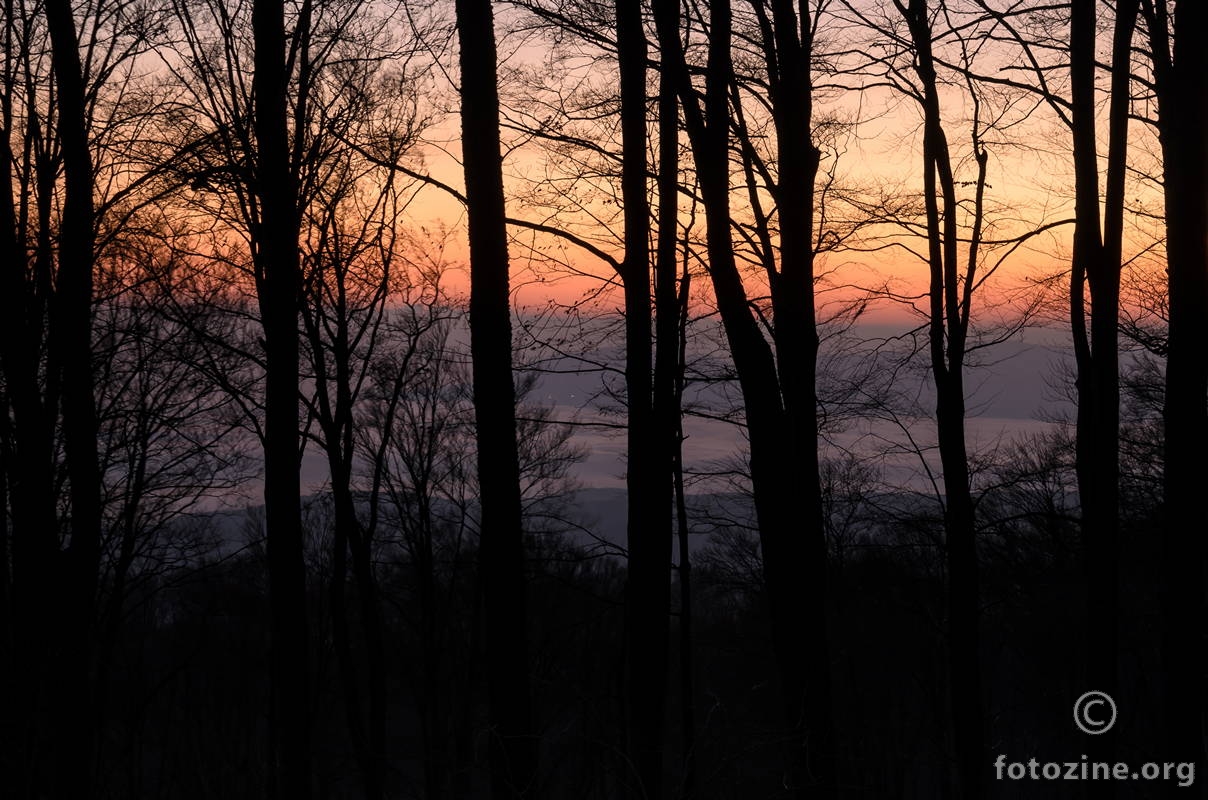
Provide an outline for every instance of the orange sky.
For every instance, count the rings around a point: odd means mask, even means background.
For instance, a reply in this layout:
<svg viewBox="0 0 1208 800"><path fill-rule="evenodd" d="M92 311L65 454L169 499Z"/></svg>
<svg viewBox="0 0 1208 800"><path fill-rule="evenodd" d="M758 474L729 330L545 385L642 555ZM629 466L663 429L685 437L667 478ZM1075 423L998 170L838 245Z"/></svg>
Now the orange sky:
<svg viewBox="0 0 1208 800"><path fill-rule="evenodd" d="M988 155L986 239L1007 239L1072 216L1072 173L1068 132L1044 106L1004 100L999 112L1007 124L1003 132L984 131L984 142ZM836 154L839 186L867 198L881 193L895 199L920 192L921 128L917 104L884 88L861 92L853 89L817 99L814 119L858 119L824 147L823 169L830 167ZM592 220L617 216L616 189L600 179L572 179L585 163L540 141L529 141L505 151L505 171L511 216L567 228L620 257L618 238ZM552 238L513 228L512 271L516 302L520 305L571 304L589 300L620 303L608 282L616 283L611 267L590 254ZM900 247L873 250L901 231L881 225L871 229L862 249L823 255L818 264L832 288L823 293L820 304L856 295L860 290L888 286L901 295L921 294L927 287L927 266ZM983 302L990 305L1036 281L1068 270L1071 226L1045 232L1008 253L983 291ZM466 291L464 214L459 202L438 189L425 187L408 209L414 224L451 231L445 257L464 266L451 274L447 285ZM949 87L942 93L947 133L962 202L970 202L975 174L969 130L971 106L962 87ZM422 156L413 166L460 190L463 182L458 157L460 127L454 114L428 133ZM510 68L535 70L540 75L559 74L568 86L582 80L587 61L558 61L531 40L520 47L500 46ZM1151 220L1131 215L1126 258L1149 251L1162 232ZM1153 148L1153 133L1140 124L1133 124L1133 148L1142 172ZM1153 185L1136 180L1129 188L1130 201L1157 208L1161 201ZM983 247L982 274L1011 248ZM505 105L524 88L504 86L505 120L524 115ZM888 319L907 319L909 315L891 304L874 312ZM528 244L533 244L564 268L539 264ZM737 187L731 200L740 215L746 192ZM1138 261L1138 268L1161 268L1152 255ZM898 239L919 253L925 248L920 240ZM563 197L569 210L558 213L548 207ZM505 129L505 146L514 143L516 134ZM542 202L534 207L525 196L535 196ZM749 293L759 293L758 280Z"/></svg>

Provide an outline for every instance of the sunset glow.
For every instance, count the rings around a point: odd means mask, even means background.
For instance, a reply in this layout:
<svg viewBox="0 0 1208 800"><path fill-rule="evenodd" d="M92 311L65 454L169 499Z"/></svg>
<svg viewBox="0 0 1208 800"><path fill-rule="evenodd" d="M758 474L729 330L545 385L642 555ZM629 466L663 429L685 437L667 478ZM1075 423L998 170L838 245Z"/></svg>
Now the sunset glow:
<svg viewBox="0 0 1208 800"><path fill-rule="evenodd" d="M0 35L0 797L4 800L1009 800L1020 797L1206 797L1208 559L1208 0L6 0Z"/></svg>

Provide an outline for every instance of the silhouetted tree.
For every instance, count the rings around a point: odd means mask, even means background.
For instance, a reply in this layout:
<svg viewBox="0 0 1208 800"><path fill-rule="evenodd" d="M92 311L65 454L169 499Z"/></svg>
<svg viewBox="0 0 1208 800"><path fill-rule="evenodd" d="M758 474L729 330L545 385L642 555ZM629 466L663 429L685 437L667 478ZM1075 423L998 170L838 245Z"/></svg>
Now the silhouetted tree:
<svg viewBox="0 0 1208 800"><path fill-rule="evenodd" d="M773 194L782 215L779 270L772 259L768 274L773 300L775 356L754 314L736 262L731 231L729 150L730 92L735 79L732 58L733 12L728 0L710 4L703 107L691 78L677 26L678 2L657 2L656 21L663 65L675 78L705 211L708 271L741 389L750 449L750 468L762 548L774 651L789 731L785 746L790 788L801 797L811 788L826 794L835 789L834 736L830 707L830 662L825 617L826 570L817 464L817 421L814 376L817 336L813 323L812 196L818 161L809 131L809 63L814 20L788 3L773 4L772 20L767 20L764 4L756 4L767 23L760 28L775 105L779 175L766 189Z"/></svg>
<svg viewBox="0 0 1208 800"><path fill-rule="evenodd" d="M409 659L422 735L425 794L431 798L453 798L466 795L468 783L474 701L463 688L472 685L477 666L470 654L478 644L458 637L464 629L477 629L459 610L472 578L471 504L474 494L472 475L473 424L469 373L453 342L452 330L465 319L435 284L427 286L384 320L384 340L376 350L357 417L357 437L366 462L360 483L366 497L365 528L395 539L406 563L405 619L417 642L418 658Z"/></svg>
<svg viewBox="0 0 1208 800"><path fill-rule="evenodd" d="M54 152L53 131L44 99L50 80L45 67L29 54L46 50L45 34L34 19L6 6L2 105L4 142L0 149L2 219L0 223L0 245L3 249L0 353L4 371L4 467L8 503L5 528L6 567L10 570L0 666L8 711L3 718L5 772L28 796L34 784L50 780L35 749L46 746L48 709L42 684L53 618L50 588L61 546L57 505L55 436L61 391L59 356L52 358L47 345L48 310L54 299L53 219L58 165L48 155Z"/></svg>
<svg viewBox="0 0 1208 800"><path fill-rule="evenodd" d="M621 174L625 252L619 269L625 296L627 435L628 574L626 588L626 641L629 756L637 773L633 796L655 799L662 796L670 592L670 490L669 431L659 428L669 422L664 403L658 406L663 418L656 417L652 378L650 210L648 195L647 137L647 43L640 0L616 0L617 45L620 78ZM676 354L664 346L658 354L665 359ZM659 372L665 383L670 368L664 364ZM659 228L660 236L668 235L666 228Z"/></svg>
<svg viewBox="0 0 1208 800"><path fill-rule="evenodd" d="M1071 102L1069 114L1075 174L1075 223L1070 298L1078 388L1077 464L1088 582L1087 607L1089 621L1087 667L1090 684L1111 695L1116 694L1119 632L1119 491L1120 379L1118 334L1126 161L1131 76L1130 55L1137 14L1136 0L1117 4L1112 51L1105 212L1101 228L1095 91L1097 11L1094 0L1078 0L1071 4L1070 48ZM1095 757L1105 761L1114 759L1114 732L1094 740ZM1086 287L1091 298L1089 338L1087 332Z"/></svg>
<svg viewBox="0 0 1208 800"><path fill-rule="evenodd" d="M1148 34L1163 164L1169 310L1164 416L1163 601L1162 663L1164 672L1165 750L1175 758L1205 765L1202 731L1204 715L1203 658L1199 644L1205 598L1204 540L1197 532L1208 529L1208 518L1201 496L1206 477L1204 453L1208 447L1208 363L1203 344L1208 338L1208 216L1208 52L1202 37L1208 26L1208 12L1203 3L1140 0Z"/></svg>
<svg viewBox="0 0 1208 800"><path fill-rule="evenodd" d="M309 660L300 488L299 351L298 308L300 288L298 199L295 170L291 169L288 102L288 79L284 4L278 0L254 0L252 15L254 47L253 110L256 147L254 193L260 212L259 225L252 233L257 292L264 335L265 375L265 503L269 586L272 622L271 683L272 797L305 800L311 796Z"/></svg>
<svg viewBox="0 0 1208 800"><path fill-rule="evenodd" d="M117 247L112 245L98 257L95 292L94 353L104 517L96 641L96 717L102 729L114 730L112 717L122 715L121 703L110 695L115 670L119 675L126 655L121 648L129 625L175 564L206 558L214 544L208 536L187 534L194 511L224 500L252 475L256 442L242 426L235 399L214 382L203 367L207 348L190 323L173 318L172 255L161 239L146 232L130 232Z"/></svg>
<svg viewBox="0 0 1208 800"><path fill-rule="evenodd" d="M99 133L90 110L90 93L98 87L83 65L76 18L68 2L52 2L36 8L8 4L5 9L2 120L3 211L4 293L5 341L1 350L6 406L4 467L12 516L11 545L11 592L3 605L5 642L0 649L0 671L13 713L3 729L3 745L14 782L26 793L57 797L92 797L96 739L92 678L94 631L102 520L97 442L98 426L91 365L93 281L98 216L94 194L95 165L91 137ZM57 435L62 436L66 486L66 525L60 528ZM76 753L78 769L60 770L44 754L55 751ZM85 15L95 34L103 24ZM122 59L99 59L112 68ZM2 547L9 548L8 530Z"/></svg>
<svg viewBox="0 0 1208 800"><path fill-rule="evenodd" d="M696 792L694 686L694 660L691 561L689 549L689 520L684 482L683 455L683 405L687 341L688 299L691 282L686 258L681 280L678 274L680 159L680 125L677 80L671 69L658 70L657 113L656 225L657 237L654 270L654 290L656 341L653 406L655 435L668 449L662 460L671 470L678 552L677 575L680 590L678 620L679 672L682 739L682 795L691 796ZM665 15L669 8L656 5L654 14ZM677 22L664 20L661 25L678 27Z"/></svg>
<svg viewBox="0 0 1208 800"><path fill-rule="evenodd" d="M306 403L316 429L311 435L322 448L327 462L333 509L330 598L333 636L350 734L364 776L366 797L375 800L385 793L387 672L382 611L373 558L376 519L361 520L354 494L354 470L369 455L360 451L356 435L356 408L378 348L389 335L385 322L388 304L405 301L410 277L398 262L403 224L398 175L363 158L354 142L373 138L370 133L390 138L392 148L404 149L415 140L414 120L401 113L402 124L388 126L380 120L407 108L404 83L382 79L379 59L365 59L357 71L335 66L333 58L326 75L314 77L310 107L315 117L305 134L313 151L327 153L306 167L309 189L304 202L304 255L302 316L314 394ZM363 658L354 658L346 584L350 570L356 585L357 614L364 641ZM351 80L362 89L343 103L325 103ZM362 661L367 691L362 702L358 663Z"/></svg>
<svg viewBox="0 0 1208 800"><path fill-rule="evenodd" d="M1033 72L1033 81L1016 85L1038 96L1071 132L1071 158L1074 175L1074 226L1069 301L1077 389L1077 465L1087 588L1088 637L1085 663L1089 682L1112 695L1118 683L1119 597L1120 376L1118 331L1121 308L1120 295L1132 73L1130 57L1139 4L1122 2L1111 11L1112 36L1109 71L1105 191L1100 192L1100 169L1098 103L1100 59L1097 51L1102 23L1099 3L1078 1L1069 4L1068 50L1059 52L1068 58L1068 96L1061 94L1062 83L1051 68L1050 54L1041 52L1041 32L1057 21L1032 8L998 8L983 0L977 2L1020 49L1025 63ZM1099 759L1111 761L1116 732L1111 730L1091 743Z"/></svg>
<svg viewBox="0 0 1208 800"><path fill-rule="evenodd" d="M944 522L948 588L948 676L954 740L961 796L970 799L983 796L984 728L978 621L980 609L975 513L965 435L965 395L964 374L972 296L982 234L988 153L981 139L980 120L974 119L973 143L977 169L972 227L969 237L968 261L962 266L959 253L957 186L941 115L938 74L933 52L932 12L926 0L909 0L909 5L894 0L907 25L920 89L919 101L923 117L922 159L929 273L929 348L931 371L936 390L936 422L944 485Z"/></svg>
<svg viewBox="0 0 1208 800"><path fill-rule="evenodd" d="M495 798L528 797L536 793L537 745L532 719L526 624L527 618L519 467L513 378L508 246L500 149L498 86L493 14L490 0L458 0L456 7L460 48L462 141L470 247L470 325L479 484L482 515L479 561L490 711L492 788Z"/></svg>
<svg viewBox="0 0 1208 800"><path fill-rule="evenodd" d="M286 363L286 350L291 351L294 433L289 467L297 485L300 448L298 403L305 402L328 464L336 513L333 529L332 622L345 711L355 753L370 798L384 792L386 666L369 533L360 529L351 488L355 453L353 409L385 304L394 287L389 280L401 210L394 170L379 165L365 152L369 145L393 154L407 150L420 124L404 50L389 24L390 12L371 13L365 3L302 3L288 10L273 90L283 95L267 97L260 92L261 69L248 70L263 53L247 35L247 22L258 13L254 4L177 3L182 56L170 66L197 112L189 121L203 145L180 167L190 183L180 199L211 226L181 226L177 244L207 251L213 271L230 277L226 294L243 295L254 285L258 307L250 316L262 326L285 322L284 293L292 292L294 333L278 348L279 337L264 335L264 350L247 339L248 308L218 291L195 299L222 309L233 328L203 335L211 352L238 356L256 381L266 381L265 404L239 380L212 370L212 377L235 395L266 447L266 468L271 475L269 418L284 419L284 412L269 414L268 398L285 389L269 361ZM356 615L364 631L364 650L354 654L348 628L353 620L344 596L350 570L357 588ZM252 99L282 114L276 139L265 139L257 127L262 116ZM298 367L300 322L306 333L307 391L301 392ZM279 243L266 248L262 239L289 226L292 248L281 257ZM261 176L262 163L270 170L286 170L289 184ZM368 697L362 702L357 672L363 664ZM284 190L289 212L269 211L281 201L277 190ZM266 141L283 150L260 157ZM270 477L265 486L282 488Z"/></svg>

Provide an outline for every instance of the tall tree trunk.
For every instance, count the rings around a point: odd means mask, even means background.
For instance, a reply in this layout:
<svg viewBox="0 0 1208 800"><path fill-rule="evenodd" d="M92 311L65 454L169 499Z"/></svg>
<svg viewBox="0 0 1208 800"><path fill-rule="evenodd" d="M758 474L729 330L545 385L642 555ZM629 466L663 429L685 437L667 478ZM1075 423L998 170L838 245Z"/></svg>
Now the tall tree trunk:
<svg viewBox="0 0 1208 800"><path fill-rule="evenodd" d="M63 747L75 755L76 769L55 771L57 797L87 799L93 792L95 734L91 691L92 631L100 556L101 510L97 439L98 426L92 376L92 301L94 250L93 170L89 148L84 78L71 3L66 0L48 0L45 7L52 48L52 59L58 95L58 133L63 155L64 198L59 230L56 293L51 316L51 348L57 352L56 360L62 367L63 430L66 464L70 483L71 539L65 559L67 592L57 600L63 610L58 633L62 640L52 665L59 678Z"/></svg>
<svg viewBox="0 0 1208 800"><path fill-rule="evenodd" d="M646 41L640 0L616 0L616 14L621 106L622 170L625 254L620 269L625 298L628 423L627 497L628 565L625 605L627 680L627 718L629 757L638 775L632 796L652 800L662 797L664 740L670 598L670 471L662 421L654 416L652 375L650 213L647 189Z"/></svg>
<svg viewBox="0 0 1208 800"><path fill-rule="evenodd" d="M673 69L696 166L705 212L709 273L741 390L750 445L750 469L768 600L774 653L781 687L787 729L784 738L787 784L795 796L827 797L835 791L834 732L829 719L829 664L825 628L825 589L816 582L824 570L825 547L816 536L802 537L800 530L803 513L815 533L813 518L821 519L820 507L801 507L818 497L808 486L817 485L816 452L801 462L783 396L775 358L753 315L735 259L730 229L728 136L730 116L728 93L734 77L730 53L732 16L729 0L718 0L710 5L710 33L704 111L689 79L676 22L679 5L673 0L656 2L656 24L666 69ZM797 332L806 337L805 361L811 362L807 313L801 303L812 303L812 280L806 279L808 302L796 297L797 309L785 309L786 317L799 312ZM794 376L792 398L798 418L813 377ZM797 262L795 280L810 267ZM784 368L801 369L803 361L796 359ZM792 336L794 321L787 324L786 344ZM796 222L812 230L812 220ZM798 96L783 101L801 103Z"/></svg>
<svg viewBox="0 0 1208 800"><path fill-rule="evenodd" d="M980 242L987 155L975 133L974 142L978 172L973 228L964 276L960 275L958 244L956 184L942 121L927 0L911 0L908 7L898 4L907 22L916 54L916 72L922 85L924 188L930 276L929 352L936 393L937 434L944 484L945 553L948 582L948 677L952 730L960 797L970 800L983 796L984 737L978 621L980 605L974 510L966 446L963 373L971 296Z"/></svg>
<svg viewBox="0 0 1208 800"><path fill-rule="evenodd" d="M323 444L328 464L334 513L333 564L330 593L333 632L350 736L363 774L366 800L381 800L385 791L385 711L387 703L385 678L384 633L377 584L372 565L371 531L365 529L358 517L351 483L355 457L354 438L354 381L344 266L335 264L336 300L329 312L323 308L323 291L316 292L313 308L305 309L305 325L310 344L315 374L319 426L323 433ZM351 625L347 597L349 554L357 592L359 619L365 643L365 671L369 691L363 707L350 634ZM334 331L329 345L323 341L323 330Z"/></svg>
<svg viewBox="0 0 1208 800"><path fill-rule="evenodd" d="M351 529L353 533L352 548L353 573L357 584L360 617L366 644L366 668L369 687L368 728L368 754L369 760L366 778L366 795L369 800L377 800L385 796L387 755L386 732L386 710L388 706L385 641L385 628L377 579L373 569L371 540L368 532L361 529L354 516ZM351 501L351 491L346 495Z"/></svg>
<svg viewBox="0 0 1208 800"><path fill-rule="evenodd" d="M369 790L370 772L366 726L363 719L363 702L352 647L351 625L348 604L348 529L342 518L342 510L337 508L332 537L332 561L329 591L329 611L331 615L332 637L337 669L342 690L346 724L353 753L365 777L367 794Z"/></svg>
<svg viewBox="0 0 1208 800"><path fill-rule="evenodd" d="M334 510L333 567L331 591L333 628L350 732L363 775L365 800L379 800L385 795L385 711L387 703L385 677L384 631L376 580L372 567L371 548L367 533L357 518L351 484L352 464L350 375L346 369L339 369L337 378L340 398L332 433L338 443L333 447L329 436L327 444ZM365 673L369 689L363 709L357 671L352 653L350 616L346 596L349 556L357 592L359 620L365 644Z"/></svg>
<svg viewBox="0 0 1208 800"><path fill-rule="evenodd" d="M696 790L694 755L695 747L691 566L688 544L688 517L684 493L682 404L686 349L687 300L690 283L689 271L685 269L677 292L677 257L679 210L679 108L675 78L668 68L659 71L657 118L658 133L657 202L657 246L654 281L656 341L654 384L654 413L657 439L667 447L663 462L670 467L675 507L679 554L680 609L679 618L679 663L682 738L681 797L692 797Z"/></svg>
<svg viewBox="0 0 1208 800"><path fill-rule="evenodd" d="M1107 189L1103 229L1101 234L1095 89L1097 21L1095 0L1075 0L1071 7L1071 125L1075 173L1075 228L1070 301L1078 390L1076 461L1082 519L1083 548L1087 575L1087 687L1115 697L1118 688L1119 456L1119 387L1118 328L1125 172L1130 79L1130 48L1137 12L1137 0L1125 0L1117 6L1112 56L1113 70L1110 97ZM1096 761L1115 761L1115 730L1097 736L1088 744ZM1088 340L1084 293L1088 287L1092 303Z"/></svg>
<svg viewBox="0 0 1208 800"><path fill-rule="evenodd" d="M284 4L278 0L256 0L253 7L254 67L254 124L257 146L256 194L260 204L260 229L253 239L258 296L265 343L266 374L265 423L265 500L272 637L270 662L271 698L272 795L278 800L305 800L311 796L309 664L305 577L299 479L299 349L298 318L300 283L298 240L299 228L296 180L290 162Z"/></svg>
<svg viewBox="0 0 1208 800"><path fill-rule="evenodd" d="M385 711L387 704L385 674L384 629L376 580L372 567L371 544L357 517L351 486L351 442L346 440L346 448L332 467L332 479L338 568L333 576L332 597L339 597L339 609L333 604L333 616L339 611L343 618L332 623L341 625L345 657L341 659L341 670L345 673L346 702L350 704L350 723L364 776L366 800L379 800L385 795ZM359 620L365 644L365 672L368 688L364 712L367 724L361 722L360 690L352 685L356 678L349 637L348 611L345 593L348 559L341 551L344 547L351 556L351 568L357 591ZM345 427L347 437L351 437L351 427Z"/></svg>
<svg viewBox="0 0 1208 800"><path fill-rule="evenodd" d="M682 746L682 798L695 797L697 788L695 711L693 586L689 535L690 531L684 477L683 443L685 438L683 426L682 402L685 386L686 348L686 333L690 280L690 274L685 265L680 293L676 369L674 378L672 404L669 414L674 416L672 464L679 560L680 602L679 628Z"/></svg>
<svg viewBox="0 0 1208 800"><path fill-rule="evenodd" d="M804 530L786 540L784 560L775 565L787 569L777 583L793 592L782 603L798 610L803 630L779 632L792 638L780 648L800 648L792 672L802 677L798 685L786 688L799 697L789 702L793 714L800 713L814 753L810 767L828 792L836 788L835 734L832 716L829 635L827 629L827 551L819 472L816 377L818 345L814 299L814 190L821 155L812 140L811 23L803 5L800 20L791 0L772 0L772 24L777 59L769 68L773 76L777 153L776 202L780 218L780 268L771 285L776 355L788 429L788 462L798 467L790 472L793 495L798 498ZM789 573L800 570L804 579Z"/></svg>
<svg viewBox="0 0 1208 800"><path fill-rule="evenodd" d="M54 432L58 409L53 362L47 365L45 386L40 379L42 344L46 335L44 313L47 297L38 282L29 278L28 235L23 228L26 212L14 194L12 181L0 185L0 354L7 403L12 414L11 445L3 465L8 482L11 547L9 565L11 570L9 647L5 666L10 674L2 686L7 713L0 715L0 761L19 793L44 782L39 775L47 723L47 646L55 625L51 605L59 549L54 456ZM12 101L18 86L15 25L5 25L5 46L4 73L2 104L4 142L0 142L0 175L15 175L12 137L15 116ZM6 19L14 20L12 2L5 2ZM35 277L50 268L37 259ZM50 205L39 196L40 209ZM39 256L49 248L39 247Z"/></svg>
<svg viewBox="0 0 1208 800"><path fill-rule="evenodd" d="M1173 54L1169 44L1170 24L1164 0L1153 7L1146 1L1159 107L1159 129L1163 158L1169 291L1169 331L1166 380L1163 565L1163 658L1166 726L1165 758L1196 763L1197 774L1204 772L1204 661L1200 644L1203 635L1205 534L1208 529L1208 508L1201 497L1208 479L1205 455L1208 450L1208 360L1204 354L1208 335L1208 140L1208 52L1201 37L1208 26L1208 6L1195 0L1178 0L1174 5Z"/></svg>
<svg viewBox="0 0 1208 800"><path fill-rule="evenodd" d="M491 783L495 798L531 797L536 793L537 745L532 720L527 638L526 586L512 362L508 248L501 159L496 54L491 0L457 0L456 9L460 44L462 143L469 233L471 282L470 325L481 515L480 566L491 735Z"/></svg>

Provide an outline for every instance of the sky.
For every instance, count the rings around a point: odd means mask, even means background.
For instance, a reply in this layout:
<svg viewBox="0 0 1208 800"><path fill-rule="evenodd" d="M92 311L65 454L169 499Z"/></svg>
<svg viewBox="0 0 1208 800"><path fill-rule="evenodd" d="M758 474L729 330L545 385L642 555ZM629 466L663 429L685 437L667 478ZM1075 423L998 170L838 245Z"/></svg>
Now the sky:
<svg viewBox="0 0 1208 800"><path fill-rule="evenodd" d="M496 22L501 36L505 176L509 213L516 218L561 227L587 239L618 258L621 254L616 181L609 161L589 149L550 137L580 137L616 151L615 115L597 113L616 91L612 65L595 50L564 36L557 45L531 30L508 34L509 15ZM965 86L954 80L940 91L962 209L962 234L967 236L974 172L972 135L975 110L988 160L982 275L993 268L997 275L981 290L988 306L1069 269L1071 226L1059 224L1072 216L1072 167L1068 131L1047 105L1024 92L982 92L975 107ZM916 255L924 249L917 237L903 237L901 226L890 223L867 225L869 203L901 203L919 196L921 184L921 119L917 102L855 70L847 55L837 58L834 72L819 71L818 83L845 88L819 88L814 99L815 139L823 154L819 190L829 169L836 175L825 229L841 232L858 222L863 226L842 251L823 254L817 267L825 276L828 296L840 299L887 286L902 295L925 292L928 268ZM537 308L549 302L573 304L598 296L616 283L612 268L590 254L551 237L513 227L512 277L517 305ZM1152 179L1154 134L1150 126L1135 121L1130 129L1136 169L1130 180L1125 259L1138 274L1161 277L1153 254L1163 233L1145 213L1161 203L1158 188ZM436 119L409 166L459 190L463 183L459 158L460 121L451 113ZM408 212L415 224L453 232L447 256L464 265L464 213L459 203L439 188L418 190ZM978 50L981 70L1012 70L1011 51ZM746 196L736 174L731 200L737 217L743 216ZM908 315L890 307L874 309L882 318L907 321ZM994 244L1053 225L1020 245ZM683 199L680 218L686 223L692 213L691 201ZM468 286L464 268L450 284L464 290ZM763 293L756 277L749 294ZM683 140L684 167L692 166ZM757 124L758 108L745 112ZM698 220L693 236L704 237Z"/></svg>
<svg viewBox="0 0 1208 800"><path fill-rule="evenodd" d="M984 93L975 107L964 85L955 80L944 86L940 94L963 210L962 233L967 236L974 170L972 124L975 109L988 158L986 230L979 273L996 272L974 297L973 328L998 323L1042 293L1047 299L1033 329L993 351L992 364L969 371L970 434L987 440L1001 432L1011 437L1039 431L1061 406L1047 382L1069 341L1065 314L1071 226L1056 224L1072 215L1069 133L1048 108L1023 92ZM843 71L840 65L819 79L832 87L815 96L816 141L823 150L823 171L834 170L828 230L863 225L843 249L820 254L817 304L821 314L856 297L873 297L855 335L891 336L917 327L924 309L929 270L919 256L925 245L889 220L873 225L860 218L869 208L917 201L921 184L921 124L917 103L864 74ZM615 115L596 113L616 89L611 66L591 50L564 38L558 47L530 31L509 37L506 18L496 22L501 34L505 188L512 217L565 228L620 257L616 182L606 157L573 143L577 135L615 150ZM520 316L553 306L578 307L586 313L615 314L621 303L615 276L609 264L561 240L512 227L511 270L514 303ZM409 225L420 232L415 246L438 242L448 270L444 287L461 296L469 291L463 209L460 202L439 187L416 187L407 210ZM441 103L445 109L409 156L408 167L460 191L463 184L459 154L460 126L453 103ZM1126 255L1131 282L1143 289L1161 285L1157 225L1143 213L1129 213ZM623 442L586 427L575 434L591 451L577 472L586 485L603 488L623 485ZM690 419L692 458L703 463L732 452L741 445L741 432L729 425ZM1137 212L1155 207L1157 187L1145 176L1150 165L1153 131L1138 121L1132 127L1137 168L1129 187L1130 206ZM585 414L581 400L595 391L584 379L545 382L544 398L566 417ZM703 264L696 264L696 313L712 311ZM1005 51L986 55L983 69L1011 69L1013 55ZM744 215L745 191L736 181L731 195L737 217ZM750 270L749 296L766 293L759 274ZM994 244L1053 224L1022 244ZM692 202L682 199L681 222L692 220ZM691 237L703 238L698 215Z"/></svg>

